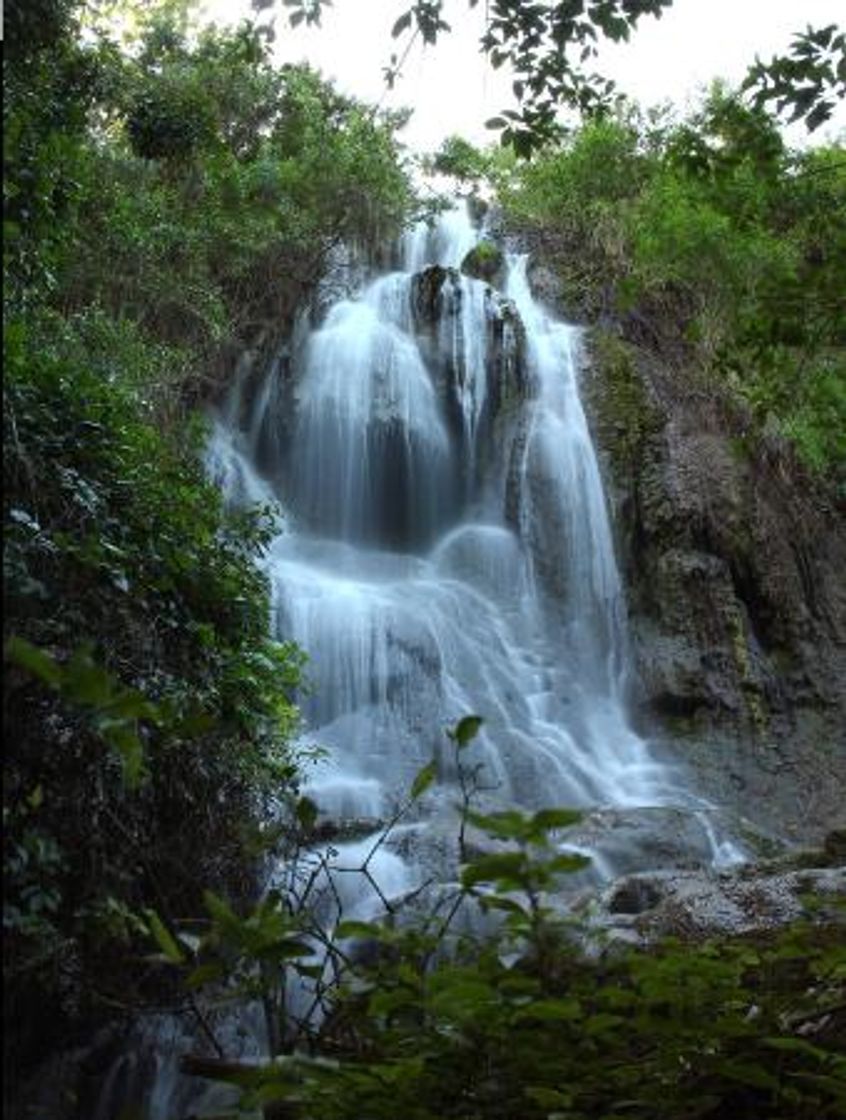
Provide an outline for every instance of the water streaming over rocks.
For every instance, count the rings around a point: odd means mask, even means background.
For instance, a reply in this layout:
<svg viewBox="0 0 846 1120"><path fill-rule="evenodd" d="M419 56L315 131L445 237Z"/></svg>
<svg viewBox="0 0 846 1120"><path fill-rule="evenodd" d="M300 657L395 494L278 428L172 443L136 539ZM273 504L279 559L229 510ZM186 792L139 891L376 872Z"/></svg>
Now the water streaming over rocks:
<svg viewBox="0 0 846 1120"><path fill-rule="evenodd" d="M295 639L308 654L309 688L300 699L310 741L326 754L307 774L305 788L336 835L330 862L339 869L324 919L370 919L429 880L442 885L457 874L456 776L445 730L467 713L482 715L485 724L466 758L484 766L479 808L580 807L585 820L560 838L562 847L591 854L593 867L575 885L655 868L704 867L738 860L741 853L722 833L718 817L687 786L680 769L657 760L626 718L627 666L625 604L598 464L579 396L580 331L549 316L530 294L525 256L508 258L504 291L461 273L460 264L479 239L463 205L443 215L432 230L422 224L405 235L401 270L378 277L353 296L336 301L316 328L301 327L286 363L274 362L246 400L241 376L215 420L206 463L232 503L280 501L286 525L267 554L277 635ZM163 1067L148 1096L147 1120L162 1120L189 1099L196 1114L219 1098L185 1084L159 1035L175 1029L170 1021L149 1027L145 1047ZM372 856L374 840L422 766L436 758L440 781ZM259 1045L256 1032L248 1033L246 1054ZM354 873L369 858L367 875Z"/></svg>
<svg viewBox="0 0 846 1120"><path fill-rule="evenodd" d="M525 257L510 256L503 291L460 272L461 263L480 238L464 206L459 204L430 228L420 223L403 240L400 270L378 277L352 297L338 300L298 347L289 384L281 389L279 369L272 366L241 431L234 430L232 403L216 428L208 455L211 469L234 499L265 495L271 485L254 472L257 441L277 432L278 461L263 464L291 521L268 555L277 633L300 643L309 657L309 691L301 699L310 739L328 752L308 777L306 790L331 821L382 822L428 760L438 759L440 786L422 804L419 821L383 847L373 869L388 896L413 889L426 875L449 876L446 837L455 831L453 775L444 730L468 712L485 718L472 758L484 764L484 808L574 806L588 809L587 823L564 840L594 852L594 875L602 878L644 864L730 860L738 854L677 772L656 760L626 717L627 670L625 606L598 464L579 396L580 330L551 318L531 295ZM361 897L346 900L357 913L371 912L380 900L365 881Z"/></svg>

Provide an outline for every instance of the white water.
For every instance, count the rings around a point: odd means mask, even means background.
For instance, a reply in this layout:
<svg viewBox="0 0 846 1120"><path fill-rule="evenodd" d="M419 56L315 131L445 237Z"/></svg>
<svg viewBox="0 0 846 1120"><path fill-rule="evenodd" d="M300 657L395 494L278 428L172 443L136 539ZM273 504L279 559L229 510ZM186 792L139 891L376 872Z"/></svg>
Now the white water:
<svg viewBox="0 0 846 1120"><path fill-rule="evenodd" d="M482 732L462 758L483 765L481 808L569 806L587 809L585 829L561 835L561 846L592 855L594 882L670 861L732 863L740 854L675 770L658 763L626 718L628 659L624 600L599 469L579 396L580 332L546 314L531 296L525 258L509 259L504 297L455 270L478 239L465 210L456 207L431 232L421 225L405 237L402 270L377 279L355 297L335 303L320 328L292 340L293 392L276 359L247 401L241 372L212 429L206 467L233 504L280 502L287 525L267 554L277 635L297 640L309 656L309 691L300 697L309 741L326 749L325 758L309 772L306 789L327 819L356 823L356 838L327 849L314 892L323 896L319 918L330 928L340 917L369 920L428 880L441 887L456 875L456 773L444 730L468 713L484 717ZM140 1023L104 1083L95 1120L113 1120L129 1100L147 1120L217 1114L233 1106L232 1091L179 1074L178 1053L195 1047L195 1036L179 1019L165 1014ZM242 1007L219 1022L227 1057L254 1058L267 1048L257 1007ZM439 782L383 845L375 846L383 823L431 757L438 760ZM415 275L432 263L451 270L442 279L435 319L414 312ZM303 868L280 867L273 884L292 893ZM310 996L304 987L289 1012L309 1015ZM306 880L322 853L311 854Z"/></svg>
<svg viewBox="0 0 846 1120"><path fill-rule="evenodd" d="M600 473L579 396L580 331L550 317L530 294L525 257L509 258L504 300L484 283L450 270L443 279L435 323L414 312L414 275L432 263L455 270L479 238L464 208L455 208L431 230L421 225L405 236L404 270L380 277L354 298L339 301L302 347L293 395L294 419L274 414L281 398L265 386L258 392L250 428L285 426L291 437L273 477L286 477L282 500L296 527L275 540L268 559L278 636L297 640L309 656L309 693L301 698L310 740L328 750L310 777L306 790L328 818L372 821L375 831L429 759L438 758L441 785L426 801L418 847L391 853L385 895L403 895L437 865L432 838L454 830L455 778L444 730L468 712L483 716L484 726L468 761L484 763L485 807L626 809L703 804L686 792L629 725L625 705L628 666L624 601ZM238 451L238 437L221 426L209 454L224 487L233 478L244 495L267 488ZM701 848L715 859L726 855L712 824L703 817ZM597 874L610 875L616 866L595 842ZM374 904L373 889L361 880L362 898L348 904L368 911ZM354 866L361 852L342 846L337 862ZM524 327L524 362L520 363L515 308Z"/></svg>

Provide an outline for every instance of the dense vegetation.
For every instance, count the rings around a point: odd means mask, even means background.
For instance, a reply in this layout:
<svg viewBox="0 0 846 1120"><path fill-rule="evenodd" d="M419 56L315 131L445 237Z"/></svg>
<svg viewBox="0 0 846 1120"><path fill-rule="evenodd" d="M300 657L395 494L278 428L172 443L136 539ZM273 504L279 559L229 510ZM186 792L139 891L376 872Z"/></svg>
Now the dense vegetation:
<svg viewBox="0 0 846 1120"><path fill-rule="evenodd" d="M296 796L294 691L302 655L271 639L261 553L273 530L273 511L228 510L202 473L203 423L194 409L220 390L240 350L286 330L339 242L376 246L398 229L413 203L391 120L342 96L306 67L273 68L265 39L254 29L192 31L179 4L149 5L128 45L81 26L69 0L7 3L4 85L6 368L4 500L5 722L11 733L4 791L6 906L4 912L8 1083L103 1019L174 995L150 939L193 989L234 977L269 1000L284 979L309 974L306 936L319 936L309 911L273 894L256 905L249 820L264 799ZM763 945L666 946L651 954L583 957L543 895L573 866L551 849L547 834L567 816L475 818L507 852L465 863L462 901L505 916L505 927L489 942L452 937L442 915L425 927L347 926L331 948L345 984L332 986L333 1012L320 1033L278 1030L277 1049L289 1055L247 1091L305 1117L598 1117L834 1118L844 1106L842 1036L843 949L828 931L808 925ZM551 260L593 313L615 317L746 404L750 440L786 439L809 470L844 485L846 225L846 162L839 146L791 154L765 114L718 90L696 117L681 124L602 114L525 166L453 143L440 159L444 170L497 183L510 222L540 231ZM301 799L282 851L307 861L315 817ZM181 923L203 910L209 913L202 942ZM378 949L346 960L348 936ZM471 745L473 722L455 730L457 750Z"/></svg>
<svg viewBox="0 0 846 1120"><path fill-rule="evenodd" d="M565 295L592 320L621 323L624 337L642 343L679 367L679 376L691 383L699 370L699 388L742 405L739 431L753 445L766 438L772 448L793 447L808 469L846 486L846 310L840 295L846 288L846 154L838 143L795 152L787 148L772 118L719 86L692 117L680 121L628 109L593 120L528 163L517 165L506 155L481 153L454 139L437 154L435 167L472 183L489 177L499 189L508 222L532 233L563 281Z"/></svg>
<svg viewBox="0 0 846 1120"><path fill-rule="evenodd" d="M47 0L7 6L7 61L4 71L6 360L4 491L5 721L10 731L4 790L6 1017L17 1025L6 1052L12 1079L81 1024L162 993L155 972L127 954L145 944L145 907L176 917L196 910L203 885L216 885L243 900L254 889L243 834L258 799L293 788L295 769L288 744L298 718L290 700L301 662L299 651L270 639L268 591L259 560L273 528L272 511L228 511L202 471L203 423L192 407L214 395L240 349L255 344L267 325L281 332L322 273L328 253L341 240L373 245L397 229L411 200L391 121L340 95L308 68L273 69L264 40L253 28L193 33L177 5L147 6L134 40L120 48L107 34L81 31L73 4Z"/></svg>
<svg viewBox="0 0 846 1120"><path fill-rule="evenodd" d="M481 719L470 716L449 732L464 798L460 823L461 884L436 887L423 898L391 905L380 922L342 921L330 930L315 922L313 897L326 857L310 834L314 819L301 802L299 832L288 849L289 892L272 892L241 916L219 898L207 896L210 923L202 939L180 939L180 929L158 931L160 949L193 987L226 981L245 994L282 992L286 983L308 983L324 1018L297 1020L275 1004L286 1025L276 1036L276 1060L263 1067L189 1060L189 1068L240 1086L245 1107L265 1107L267 1116L354 1120L408 1116L418 1120L594 1120L629 1117L645 1120L807 1120L839 1117L846 1100L842 988L846 967L842 935L842 901L807 899L807 917L789 929L751 937L672 940L635 951L608 940L586 912L565 914L554 902L563 879L589 862L557 842L580 814L561 809L481 815L473 809L474 792L485 778L472 752ZM424 795L436 776L433 764L422 769L411 790L411 802ZM325 967L314 960L315 943L325 955ZM491 847L478 846L485 833Z"/></svg>

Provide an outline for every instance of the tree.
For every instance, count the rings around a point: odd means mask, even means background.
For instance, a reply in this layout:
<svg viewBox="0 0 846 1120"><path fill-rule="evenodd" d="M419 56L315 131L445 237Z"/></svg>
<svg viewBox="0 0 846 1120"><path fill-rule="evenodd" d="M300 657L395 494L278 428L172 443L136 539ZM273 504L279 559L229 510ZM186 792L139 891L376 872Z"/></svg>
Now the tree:
<svg viewBox="0 0 846 1120"><path fill-rule="evenodd" d="M480 48L495 69L509 63L514 75L513 89L519 108L505 110L488 124L500 130L503 144L511 145L520 155L527 155L557 134L556 114L565 105L588 115L607 112L616 97L614 83L598 74L586 72L585 64L595 57L600 40L626 41L645 14L659 18L673 0L559 0L554 4L525 0L488 0L485 32L480 41ZM444 0L415 0L393 25L392 37L407 40L402 56L393 55L385 73L389 87L393 85L413 43L418 39L433 46L441 34L451 31L445 17ZM318 23L327 0L283 0L291 11L290 24ZM470 10L478 6L478 0L466 0ZM265 5L254 0L254 8Z"/></svg>
<svg viewBox="0 0 846 1120"><path fill-rule="evenodd" d="M33 1064L123 1006L164 998L153 967L138 958L146 908L182 914L199 904L200 884L239 897L253 893L256 854L245 826L263 795L282 795L297 778L288 742L298 723L291 697L302 661L297 650L272 638L269 587L259 561L277 528L271 511L230 510L202 468L205 428L193 414L269 324L280 331L316 281L334 243L380 244L400 227L413 200L394 134L401 120L342 96L307 67L274 67L258 27L200 31L186 22L190 0L133 5L114 0L40 0L7 9L10 51L4 65L4 312L4 716L12 732L4 774L4 954L7 1085L12 1098ZM128 27L135 39L119 46L118 32Z"/></svg>
<svg viewBox="0 0 846 1120"><path fill-rule="evenodd" d="M789 54L775 57L765 66L758 58L750 69L743 87L751 93L755 105L759 107L775 100L777 113L790 112L789 121L804 120L809 131L813 131L831 118L837 99L846 97L846 35L833 24L817 30L810 27L803 33L795 35Z"/></svg>
<svg viewBox="0 0 846 1120"><path fill-rule="evenodd" d="M643 16L659 18L674 0L558 0L552 3L535 0L487 0L486 25L479 47L495 69L508 63L514 74L513 90L518 107L506 109L488 123L492 129L499 129L502 143L512 146L519 155L528 155L561 133L556 114L565 107L577 110L584 117L608 114L618 96L614 83L600 74L587 72L586 65L596 56L601 40L628 41ZM811 131L830 118L836 98L846 94L846 38L834 25L796 35L790 55L753 65L744 87L758 106L775 99L779 109L793 108L793 119L804 119ZM393 54L385 73L389 87L394 83L415 40L434 45L441 34L450 32L443 0L415 0L393 25L392 37L406 40L402 55ZM319 24L323 9L331 0L282 0L290 12L290 24ZM267 0L253 0L253 7L259 11L269 6ZM466 0L470 9L478 7L478 0Z"/></svg>

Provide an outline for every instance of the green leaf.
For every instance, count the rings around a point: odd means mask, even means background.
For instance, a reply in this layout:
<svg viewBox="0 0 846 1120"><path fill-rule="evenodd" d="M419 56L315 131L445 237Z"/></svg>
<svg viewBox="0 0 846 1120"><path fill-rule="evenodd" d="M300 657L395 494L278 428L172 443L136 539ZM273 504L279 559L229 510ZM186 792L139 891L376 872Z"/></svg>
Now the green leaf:
<svg viewBox="0 0 846 1120"><path fill-rule="evenodd" d="M410 795L411 799L415 800L421 796L433 783L436 777L436 762L433 760L421 769L416 776L412 784Z"/></svg>
<svg viewBox="0 0 846 1120"><path fill-rule="evenodd" d="M500 911L523 918L528 917L528 912L526 908L513 899L502 896L492 896L482 899L482 904L485 910L496 910Z"/></svg>
<svg viewBox="0 0 846 1120"><path fill-rule="evenodd" d="M412 16L412 11L408 10L398 18L392 28L391 35L393 38L397 38L411 26Z"/></svg>
<svg viewBox="0 0 846 1120"><path fill-rule="evenodd" d="M806 1082L825 1090L833 1095L838 1102L846 1103L846 1080L842 1076L801 1072L789 1073L789 1077Z"/></svg>
<svg viewBox="0 0 846 1120"><path fill-rule="evenodd" d="M175 939L154 910L146 908L144 912L146 916L150 931L164 956L173 964L183 964L185 959L183 952Z"/></svg>
<svg viewBox="0 0 846 1120"><path fill-rule="evenodd" d="M4 651L6 658L12 661L28 671L34 676L55 688L60 688L63 676L62 667L56 662L54 658L24 639L13 635L7 640Z"/></svg>
<svg viewBox="0 0 846 1120"><path fill-rule="evenodd" d="M314 952L313 947L302 941L296 939L292 937L288 937L276 942L267 948L265 955L269 955L280 958L285 960L295 958L312 956Z"/></svg>
<svg viewBox="0 0 846 1120"><path fill-rule="evenodd" d="M516 810L505 810L490 814L482 814L472 811L468 811L466 818L469 823L495 838L506 840L525 840L527 825L527 819L525 815Z"/></svg>
<svg viewBox="0 0 846 1120"><path fill-rule="evenodd" d="M295 810L298 823L307 832L312 829L316 821L318 814L318 807L314 801L306 796L302 796L298 801Z"/></svg>
<svg viewBox="0 0 846 1120"><path fill-rule="evenodd" d="M584 817L584 813L577 810L551 808L541 810L535 813L532 819L533 823L541 829L548 830L566 828L581 822Z"/></svg>
<svg viewBox="0 0 846 1120"><path fill-rule="evenodd" d="M466 1019L496 1002L496 993L494 988L480 977L462 976L456 978L448 977L449 981L431 993L430 1005L434 1014L453 1018Z"/></svg>
<svg viewBox="0 0 846 1120"><path fill-rule="evenodd" d="M380 924L350 920L341 922L335 929L334 934L337 939L357 938L382 939L386 934L385 930Z"/></svg>
<svg viewBox="0 0 846 1120"><path fill-rule="evenodd" d="M145 774L145 763L143 745L131 726L123 723L114 723L104 719L95 721L95 725L109 745L119 752L124 781L129 789L137 788Z"/></svg>
<svg viewBox="0 0 846 1120"><path fill-rule="evenodd" d="M483 723L482 717L475 715L469 715L462 718L456 725L451 734L451 738L455 741L457 748L461 749L467 746L477 735Z"/></svg>
<svg viewBox="0 0 846 1120"><path fill-rule="evenodd" d="M464 868L461 873L461 883L466 888L470 888L480 883L494 882L503 890L519 889L523 886L526 868L526 857L524 852L517 852L494 853L482 856Z"/></svg>
<svg viewBox="0 0 846 1120"><path fill-rule="evenodd" d="M549 1022L570 1022L582 1018L582 1009L580 1003L574 999L559 999L557 1000L541 1000L520 1008L512 1014L512 1021L516 1024L530 1021Z"/></svg>
<svg viewBox="0 0 846 1120"><path fill-rule="evenodd" d="M800 1038L794 1037L775 1037L762 1040L765 1046L778 1050L803 1054L825 1063L830 1057L830 1053Z"/></svg>
<svg viewBox="0 0 846 1120"><path fill-rule="evenodd" d="M203 899L207 910L214 921L225 930L232 931L240 928L242 922L226 901L215 893L206 889L203 893Z"/></svg>
<svg viewBox="0 0 846 1120"><path fill-rule="evenodd" d="M543 1086L529 1086L524 1089L525 1095L532 1101L545 1109L558 1108L570 1108L573 1102L573 1098L571 1094Z"/></svg>
<svg viewBox="0 0 846 1120"><path fill-rule="evenodd" d="M601 1012L590 1016L585 1020L584 1029L585 1035L591 1037L606 1034L610 1031L615 1030L628 1021L621 1016L606 1012Z"/></svg>
<svg viewBox="0 0 846 1120"><path fill-rule="evenodd" d="M303 964L295 961L293 966L298 974L303 977L311 979L318 980L324 975L324 964Z"/></svg>
<svg viewBox="0 0 846 1120"><path fill-rule="evenodd" d="M777 1090L781 1085L778 1077L768 1072L759 1066L737 1061L724 1061L719 1063L719 1071L721 1075L733 1081L756 1088L771 1090Z"/></svg>
<svg viewBox="0 0 846 1120"><path fill-rule="evenodd" d="M577 872L591 865L592 860L587 856L575 853L562 853L546 862L545 866L550 872L558 874L569 874Z"/></svg>
<svg viewBox="0 0 846 1120"><path fill-rule="evenodd" d="M187 977L185 982L187 987L192 990L200 988L207 984L216 982L222 979L224 975L223 965L219 962L207 962L194 969Z"/></svg>

